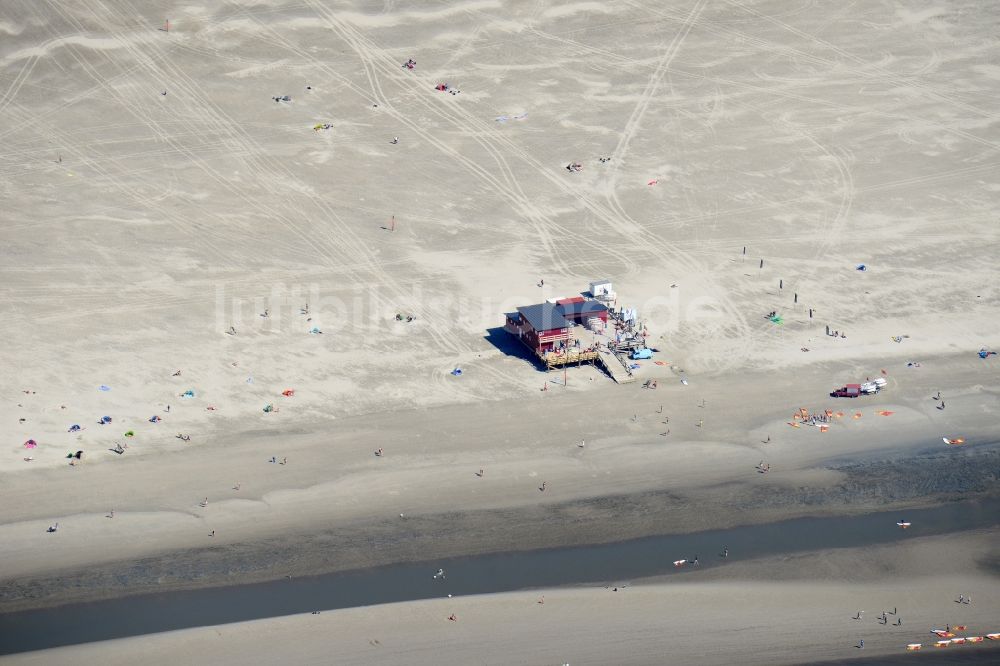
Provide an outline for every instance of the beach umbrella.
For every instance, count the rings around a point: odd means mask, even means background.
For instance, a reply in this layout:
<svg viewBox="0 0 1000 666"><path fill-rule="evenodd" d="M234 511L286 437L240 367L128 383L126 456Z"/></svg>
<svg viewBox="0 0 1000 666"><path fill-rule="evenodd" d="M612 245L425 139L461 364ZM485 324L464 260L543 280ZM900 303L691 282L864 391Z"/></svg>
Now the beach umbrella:
<svg viewBox="0 0 1000 666"><path fill-rule="evenodd" d="M135 434L134 431L130 430L124 433L125 438L126 437L130 437L128 438L134 437Z"/></svg>
<svg viewBox="0 0 1000 666"><path fill-rule="evenodd" d="M25 442L24 443L24 447L29 449L33 449L37 447L37 443L34 439L30 439Z"/></svg>
<svg viewBox="0 0 1000 666"><path fill-rule="evenodd" d="M78 424L74 424L69 428L68 432L77 432L81 430L82 429L80 425Z"/></svg>
<svg viewBox="0 0 1000 666"><path fill-rule="evenodd" d="M112 421L112 417L108 416L103 416L99 421L100 424L110 424Z"/></svg>

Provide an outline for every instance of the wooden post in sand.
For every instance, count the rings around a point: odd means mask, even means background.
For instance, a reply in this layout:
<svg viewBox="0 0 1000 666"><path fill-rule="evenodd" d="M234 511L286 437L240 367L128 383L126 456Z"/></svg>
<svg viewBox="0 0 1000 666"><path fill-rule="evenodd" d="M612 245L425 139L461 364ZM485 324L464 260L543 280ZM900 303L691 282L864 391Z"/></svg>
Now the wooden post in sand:
<svg viewBox="0 0 1000 666"><path fill-rule="evenodd" d="M395 227L395 219L394 214L391 219L390 227L390 231L394 233Z"/></svg>

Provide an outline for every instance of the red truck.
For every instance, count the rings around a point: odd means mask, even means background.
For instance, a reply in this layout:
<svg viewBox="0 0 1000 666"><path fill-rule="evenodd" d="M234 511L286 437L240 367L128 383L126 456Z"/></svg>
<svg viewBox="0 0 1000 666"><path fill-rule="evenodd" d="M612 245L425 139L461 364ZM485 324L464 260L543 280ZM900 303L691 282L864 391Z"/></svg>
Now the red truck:
<svg viewBox="0 0 1000 666"><path fill-rule="evenodd" d="M862 388L860 384L848 384L845 386L837 389L830 393L830 397L843 397L856 398L862 394Z"/></svg>

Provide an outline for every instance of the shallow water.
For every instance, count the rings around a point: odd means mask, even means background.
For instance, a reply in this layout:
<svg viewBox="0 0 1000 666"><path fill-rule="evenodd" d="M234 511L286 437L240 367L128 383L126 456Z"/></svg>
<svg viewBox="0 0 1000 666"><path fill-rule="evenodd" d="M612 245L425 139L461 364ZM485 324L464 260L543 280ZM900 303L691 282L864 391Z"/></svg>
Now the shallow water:
<svg viewBox="0 0 1000 666"><path fill-rule="evenodd" d="M0 615L0 655L193 627L234 622L324 610L456 595L466 595L575 584L620 584L629 580L696 569L692 566L675 569L673 560L699 558L698 569L725 565L726 561L781 555L796 552L887 543L924 536L995 526L1000 522L1000 499L953 503L909 512L885 512L849 517L808 518L690 534L658 536L609 544L484 555L253 584L129 597ZM914 523L905 531L895 525L901 517ZM432 577L439 567L446 571L443 580ZM729 560L720 557L724 546L729 548Z"/></svg>

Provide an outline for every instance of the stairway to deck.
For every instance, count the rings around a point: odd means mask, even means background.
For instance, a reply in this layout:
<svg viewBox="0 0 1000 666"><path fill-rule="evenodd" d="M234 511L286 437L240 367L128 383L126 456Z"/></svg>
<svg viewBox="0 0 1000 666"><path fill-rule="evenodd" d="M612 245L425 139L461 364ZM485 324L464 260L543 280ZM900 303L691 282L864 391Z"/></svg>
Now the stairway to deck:
<svg viewBox="0 0 1000 666"><path fill-rule="evenodd" d="M635 378L632 372L628 367L628 362L626 357L621 354L602 349L598 357L597 361L600 367L618 384L624 384L634 382Z"/></svg>

